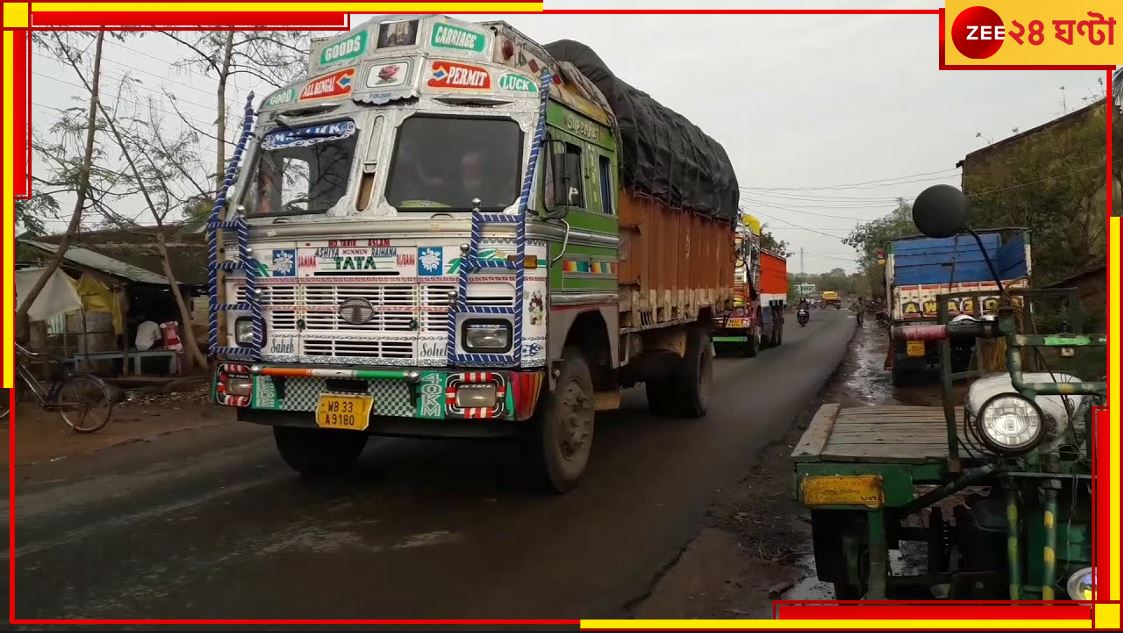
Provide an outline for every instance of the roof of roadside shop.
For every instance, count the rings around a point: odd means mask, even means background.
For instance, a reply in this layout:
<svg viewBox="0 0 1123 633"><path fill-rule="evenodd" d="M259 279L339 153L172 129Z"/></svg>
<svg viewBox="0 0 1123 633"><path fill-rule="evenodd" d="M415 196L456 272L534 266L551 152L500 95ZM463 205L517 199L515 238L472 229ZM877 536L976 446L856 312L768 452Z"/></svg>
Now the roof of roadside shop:
<svg viewBox="0 0 1123 633"><path fill-rule="evenodd" d="M95 270L136 283L167 285L168 281L163 272L163 260L155 243L155 227L141 227L128 230L113 229L84 232L77 235L63 258L74 265ZM207 281L207 247L204 234L176 230L180 227L166 227L167 246L171 256L171 267L178 283L192 285L204 285ZM52 254L56 251L61 235L20 238L18 243Z"/></svg>

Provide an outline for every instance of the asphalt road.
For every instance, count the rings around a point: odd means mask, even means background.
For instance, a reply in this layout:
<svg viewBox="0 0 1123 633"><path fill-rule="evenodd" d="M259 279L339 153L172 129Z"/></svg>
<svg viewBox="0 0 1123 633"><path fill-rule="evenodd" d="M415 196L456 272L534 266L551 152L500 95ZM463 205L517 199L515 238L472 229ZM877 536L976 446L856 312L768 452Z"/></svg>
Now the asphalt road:
<svg viewBox="0 0 1123 633"><path fill-rule="evenodd" d="M623 411L599 416L590 467L579 489L561 498L529 492L518 480L518 462L513 446L486 442L377 439L369 443L356 476L348 481L309 485L295 477L276 455L269 429L250 425L200 430L152 443L118 447L92 456L16 469L16 616L21 618L188 617L442 618L447 617L625 617L698 530L714 495L747 475L757 450L780 437L836 368L855 329L849 312L816 310L806 329L789 319L783 347L762 352L756 359L717 359L711 410L704 420L671 420L648 416L642 388L626 395Z"/></svg>

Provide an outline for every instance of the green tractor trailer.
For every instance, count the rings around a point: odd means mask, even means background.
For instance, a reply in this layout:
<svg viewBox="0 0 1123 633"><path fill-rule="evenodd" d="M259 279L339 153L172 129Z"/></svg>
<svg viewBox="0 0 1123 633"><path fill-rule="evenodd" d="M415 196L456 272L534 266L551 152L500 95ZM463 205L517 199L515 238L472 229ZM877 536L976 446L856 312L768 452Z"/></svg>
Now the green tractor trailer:
<svg viewBox="0 0 1123 633"><path fill-rule="evenodd" d="M956 291L937 296L935 323L895 326L894 339L925 342L937 349L942 375L943 407L893 406L846 408L827 403L820 408L793 453L796 496L811 512L815 561L819 579L833 583L838 599L928 598L1014 600L1092 599L1095 583L1092 567L1092 462L1097 440L1091 424L1093 407L1105 404L1106 381L1088 382L1059 367L1061 362L1089 354L1105 354L1106 336L1076 332L1064 310L1078 306L1074 289L1035 290L1005 286L994 261L983 259L997 290ZM979 235L965 229L966 198L952 186L940 185L924 191L913 206L914 222L927 237L944 241L958 234L987 252ZM1005 344L1005 373L952 371L952 344L987 339ZM904 572L890 570L888 550L908 547L920 552L925 567ZM948 306L968 300L977 302L997 292L998 300L989 314L950 316ZM1058 332L1033 332L1035 312L1050 301L1060 306ZM961 401L954 383L974 378Z"/></svg>

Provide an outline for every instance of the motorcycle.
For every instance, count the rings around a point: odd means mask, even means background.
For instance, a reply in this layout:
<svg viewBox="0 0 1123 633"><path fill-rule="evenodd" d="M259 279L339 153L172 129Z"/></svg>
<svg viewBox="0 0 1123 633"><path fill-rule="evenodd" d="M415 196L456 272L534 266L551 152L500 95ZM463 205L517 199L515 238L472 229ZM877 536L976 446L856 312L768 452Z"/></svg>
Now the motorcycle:
<svg viewBox="0 0 1123 633"><path fill-rule="evenodd" d="M809 312L807 308L802 307L797 310L797 321L801 327L806 326L809 320Z"/></svg>

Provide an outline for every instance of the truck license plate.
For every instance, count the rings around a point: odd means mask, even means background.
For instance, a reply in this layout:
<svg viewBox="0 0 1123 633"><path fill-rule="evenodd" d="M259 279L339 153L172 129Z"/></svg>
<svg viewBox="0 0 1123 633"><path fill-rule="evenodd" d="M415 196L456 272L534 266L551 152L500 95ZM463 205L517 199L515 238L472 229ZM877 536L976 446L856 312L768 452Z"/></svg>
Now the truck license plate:
<svg viewBox="0 0 1123 633"><path fill-rule="evenodd" d="M373 398L369 396L357 396L326 394L320 396L316 413L316 424L322 428L341 429L362 431L368 427L370 412L373 406Z"/></svg>
<svg viewBox="0 0 1123 633"><path fill-rule="evenodd" d="M745 327L744 319L738 318L730 318L727 322L727 328L741 328Z"/></svg>
<svg viewBox="0 0 1123 633"><path fill-rule="evenodd" d="M925 346L923 341L906 341L906 354L910 357L921 357L925 355Z"/></svg>

